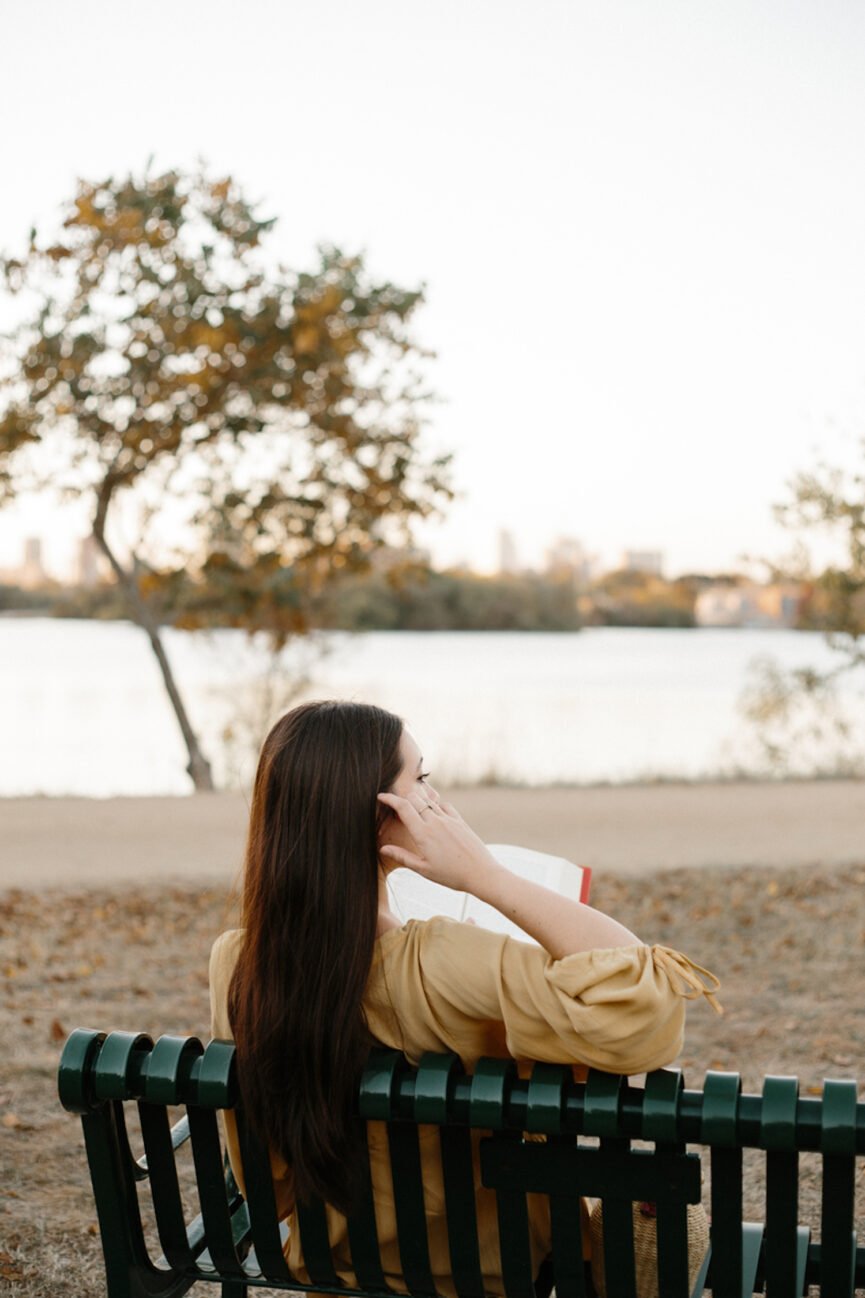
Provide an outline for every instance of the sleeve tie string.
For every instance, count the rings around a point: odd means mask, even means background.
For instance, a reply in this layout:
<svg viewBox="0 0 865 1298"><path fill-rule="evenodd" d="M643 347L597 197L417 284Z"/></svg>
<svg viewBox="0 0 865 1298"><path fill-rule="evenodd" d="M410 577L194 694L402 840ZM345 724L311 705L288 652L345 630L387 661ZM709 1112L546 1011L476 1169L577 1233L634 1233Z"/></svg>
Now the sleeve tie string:
<svg viewBox="0 0 865 1298"><path fill-rule="evenodd" d="M716 1014L722 1015L724 1011L716 996L721 984L716 975L696 963L679 951L660 945L653 945L651 949L654 963L666 973L674 990L685 999L694 1000L704 996Z"/></svg>

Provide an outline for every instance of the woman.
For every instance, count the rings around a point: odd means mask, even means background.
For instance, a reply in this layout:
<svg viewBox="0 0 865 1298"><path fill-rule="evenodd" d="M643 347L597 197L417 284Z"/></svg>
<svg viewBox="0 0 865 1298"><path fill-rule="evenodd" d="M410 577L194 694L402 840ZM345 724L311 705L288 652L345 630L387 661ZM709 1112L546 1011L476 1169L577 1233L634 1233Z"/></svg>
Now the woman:
<svg viewBox="0 0 865 1298"><path fill-rule="evenodd" d="M458 1052L470 1072L481 1055L564 1062L632 1075L671 1063L682 1046L685 999L710 993L685 956L641 941L615 919L509 873L430 783L416 742L397 717L370 705L322 701L299 706L278 721L264 742L253 791L243 889L243 929L221 935L213 947L210 969L213 1035L237 1042L241 1094L251 1122L270 1148L279 1213L289 1221L288 1263L299 1280L307 1279L292 1215L295 1202L317 1194L327 1201L332 1250L342 1279L353 1285L344 1214L352 1202L358 1131L352 1108L360 1071L373 1041L402 1050L414 1064L428 1050ZM443 918L404 924L388 907L386 874L402 865L448 887L469 892L506 914L537 941L538 947ZM384 1273L400 1286L400 1266L384 1127L371 1123L367 1134ZM439 1293L452 1294L436 1133L421 1129L431 1263ZM502 1293L494 1194L478 1186L478 1224L486 1291ZM529 1196L533 1255L538 1267L549 1249L549 1218L544 1200ZM243 1184L236 1133L229 1113L226 1132L232 1167Z"/></svg>

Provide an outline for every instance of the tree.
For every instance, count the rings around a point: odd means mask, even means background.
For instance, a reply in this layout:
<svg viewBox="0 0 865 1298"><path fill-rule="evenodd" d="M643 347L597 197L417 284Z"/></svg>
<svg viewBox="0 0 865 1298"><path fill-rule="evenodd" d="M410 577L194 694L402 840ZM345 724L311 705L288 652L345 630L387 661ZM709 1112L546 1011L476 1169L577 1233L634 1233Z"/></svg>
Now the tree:
<svg viewBox="0 0 865 1298"><path fill-rule="evenodd" d="M618 626L690 627L694 625L695 590L692 583L685 580L670 582L655 574L631 569L620 569L606 574L594 583L589 592L589 602L594 620L603 625Z"/></svg>
<svg viewBox="0 0 865 1298"><path fill-rule="evenodd" d="M822 463L813 470L796 475L791 485L791 498L776 507L776 516L784 526L799 533L810 534L817 530L840 542L841 559L814 578L808 570L811 565L804 543L800 546L798 568L793 575L809 578L809 602L817 607L812 616L823 624L832 647L840 653L838 672L844 672L865 666L865 443L864 439L861 445L863 470L845 471Z"/></svg>
<svg viewBox="0 0 865 1298"><path fill-rule="evenodd" d="M846 471L824 463L795 476L789 486L789 497L775 507L775 517L798 538L794 554L786 563L770 565L772 578L798 580L803 593L798 624L807 629L822 629L835 658L831 666L821 669L811 666L785 670L773 661L763 661L743 700L746 714L759 727L765 752L775 766L788 766L790 749L815 738L827 744L833 738L853 745L843 765L850 772L861 769L861 743L857 746L849 715L849 706L838 698L837 686L865 667L865 438L860 445L863 467ZM807 540L816 534L833 541L839 557L836 562L816 574Z"/></svg>
<svg viewBox="0 0 865 1298"><path fill-rule="evenodd" d="M348 575L335 584L322 606L323 624L350 630L387 629L416 630L575 631L580 625L573 582L566 577L554 578L532 574L485 576L458 570L440 572L417 563L378 571Z"/></svg>
<svg viewBox="0 0 865 1298"><path fill-rule="evenodd" d="M160 596L185 574L195 578L200 623L218 608L221 621L250 629L266 629L277 643L307 629L309 604L337 573L363 566L379 544L405 542L413 519L435 512L450 496L447 456L429 457L420 444L427 393L416 363L426 355L412 342L407 328L423 293L372 280L361 258L321 246L314 270L296 273L268 261L261 246L276 221L261 218L231 178L212 179L204 170L79 183L56 238L41 241L33 230L24 256L1 261L7 285L25 304L24 319L5 337L0 389L0 503L48 486L88 501L94 535L125 595L130 615L147 633L186 744L195 789L212 788L211 773L180 696L160 636ZM113 525L123 500L133 501L142 526L132 547L118 546Z"/></svg>

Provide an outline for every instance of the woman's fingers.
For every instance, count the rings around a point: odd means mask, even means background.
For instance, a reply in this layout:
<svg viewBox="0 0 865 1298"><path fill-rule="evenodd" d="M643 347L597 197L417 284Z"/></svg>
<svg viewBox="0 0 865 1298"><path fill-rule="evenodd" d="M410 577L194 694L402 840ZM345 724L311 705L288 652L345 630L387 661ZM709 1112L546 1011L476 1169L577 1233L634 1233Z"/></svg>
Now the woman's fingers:
<svg viewBox="0 0 865 1298"><path fill-rule="evenodd" d="M410 800L389 792L384 792L377 795L378 800L394 811L407 826L416 826L419 815L418 809Z"/></svg>
<svg viewBox="0 0 865 1298"><path fill-rule="evenodd" d="M380 850L380 855L392 861L397 865L412 869L422 869L427 863L420 857L402 848L392 845L385 845Z"/></svg>
<svg viewBox="0 0 865 1298"><path fill-rule="evenodd" d="M419 827L418 822L440 815L441 811L440 805L418 794L407 798L391 793L379 793L377 798L394 811L408 828L414 830Z"/></svg>

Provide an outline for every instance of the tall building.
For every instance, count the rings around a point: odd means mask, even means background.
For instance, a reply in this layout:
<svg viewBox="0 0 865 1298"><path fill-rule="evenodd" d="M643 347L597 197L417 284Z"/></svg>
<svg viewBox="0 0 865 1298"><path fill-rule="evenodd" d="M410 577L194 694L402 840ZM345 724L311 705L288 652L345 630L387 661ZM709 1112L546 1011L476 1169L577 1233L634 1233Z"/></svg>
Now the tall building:
<svg viewBox="0 0 865 1298"><path fill-rule="evenodd" d="M661 577L663 568L663 553L658 550L626 550L622 552L621 569L625 571L636 572Z"/></svg>
<svg viewBox="0 0 865 1298"><path fill-rule="evenodd" d="M585 550L581 542L573 537L562 536L555 539L545 552L545 570L549 576L564 575L573 576L580 582L588 582L592 575L592 558Z"/></svg>
<svg viewBox="0 0 865 1298"><path fill-rule="evenodd" d="M43 563L41 538L35 537L27 537L24 543L24 553L23 562L18 572L18 582L20 586L27 588L39 588L46 580L46 574Z"/></svg>
<svg viewBox="0 0 865 1298"><path fill-rule="evenodd" d="M498 571L502 574L516 574L519 570L519 566L516 545L513 535L508 529L500 529L498 536Z"/></svg>
<svg viewBox="0 0 865 1298"><path fill-rule="evenodd" d="M78 548L77 561L77 582L81 587L92 588L99 584L104 572L103 561L103 556L93 536L89 535L80 540Z"/></svg>

